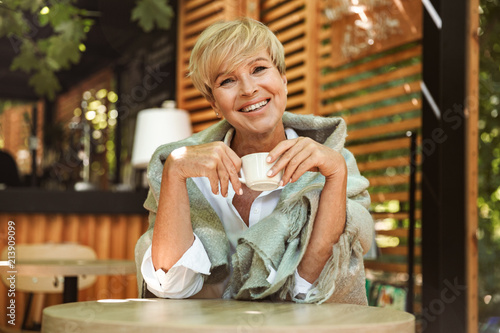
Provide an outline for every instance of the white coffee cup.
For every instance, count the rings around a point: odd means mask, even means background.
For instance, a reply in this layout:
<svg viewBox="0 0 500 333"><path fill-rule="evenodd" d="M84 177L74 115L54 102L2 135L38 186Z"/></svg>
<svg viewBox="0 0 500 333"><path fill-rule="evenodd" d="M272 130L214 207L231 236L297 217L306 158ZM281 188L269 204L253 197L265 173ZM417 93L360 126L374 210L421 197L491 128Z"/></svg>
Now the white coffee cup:
<svg viewBox="0 0 500 333"><path fill-rule="evenodd" d="M239 179L242 183L246 184L250 189L257 191L269 191L278 188L283 174L283 169L279 173L272 177L267 176L268 172L275 163L268 163L266 160L269 154L270 153L264 152L262 153L255 153L246 155L241 158L242 162L242 167L240 172L241 176Z"/></svg>

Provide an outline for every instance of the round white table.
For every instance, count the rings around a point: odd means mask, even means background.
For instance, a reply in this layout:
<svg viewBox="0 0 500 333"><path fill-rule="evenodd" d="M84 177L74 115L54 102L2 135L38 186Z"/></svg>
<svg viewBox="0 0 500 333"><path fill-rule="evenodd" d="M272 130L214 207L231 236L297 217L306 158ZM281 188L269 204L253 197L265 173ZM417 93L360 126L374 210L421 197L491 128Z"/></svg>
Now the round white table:
<svg viewBox="0 0 500 333"><path fill-rule="evenodd" d="M219 333L234 332L287 332L326 332L349 333L361 332L380 333L415 333L415 317L409 313L383 308L343 304L296 304L291 302L279 303L268 302L224 300L219 299L213 300L186 299L182 300L154 299L128 299L126 300L106 300L63 304L44 308L41 333L78 332L106 333L145 332L151 333L158 332L215 332Z"/></svg>

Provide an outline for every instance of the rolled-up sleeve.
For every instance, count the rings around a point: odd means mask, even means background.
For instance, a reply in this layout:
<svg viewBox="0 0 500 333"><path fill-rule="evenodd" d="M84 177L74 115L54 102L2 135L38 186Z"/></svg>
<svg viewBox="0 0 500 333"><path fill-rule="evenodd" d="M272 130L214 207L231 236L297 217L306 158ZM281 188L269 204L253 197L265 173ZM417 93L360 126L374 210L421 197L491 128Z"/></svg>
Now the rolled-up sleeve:
<svg viewBox="0 0 500 333"><path fill-rule="evenodd" d="M211 264L205 249L199 238L195 234L195 239L192 245L174 265L166 273L161 269L155 270L152 260L151 253L152 245L149 246L144 255L141 267L141 273L149 291L158 297L165 298L187 298L192 296L199 292L203 286L203 278L202 274L209 275Z"/></svg>

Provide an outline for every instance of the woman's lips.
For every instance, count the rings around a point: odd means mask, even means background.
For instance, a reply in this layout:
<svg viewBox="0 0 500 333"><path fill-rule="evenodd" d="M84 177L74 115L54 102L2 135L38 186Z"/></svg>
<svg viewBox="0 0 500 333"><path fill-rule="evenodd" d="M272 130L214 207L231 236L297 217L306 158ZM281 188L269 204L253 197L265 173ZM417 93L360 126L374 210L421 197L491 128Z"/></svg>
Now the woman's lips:
<svg viewBox="0 0 500 333"><path fill-rule="evenodd" d="M241 112L250 112L259 110L265 106L269 103L269 99L267 99L260 102L255 103L251 105L249 105L239 110Z"/></svg>

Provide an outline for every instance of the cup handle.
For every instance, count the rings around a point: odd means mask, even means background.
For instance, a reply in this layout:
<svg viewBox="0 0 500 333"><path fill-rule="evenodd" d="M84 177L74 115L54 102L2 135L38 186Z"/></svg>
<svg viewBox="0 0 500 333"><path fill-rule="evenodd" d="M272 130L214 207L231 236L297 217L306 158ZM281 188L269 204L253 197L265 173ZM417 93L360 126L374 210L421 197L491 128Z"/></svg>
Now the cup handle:
<svg viewBox="0 0 500 333"><path fill-rule="evenodd" d="M243 172L243 168L241 168L240 171L240 176L238 178L241 183L246 184L246 182L245 177Z"/></svg>

